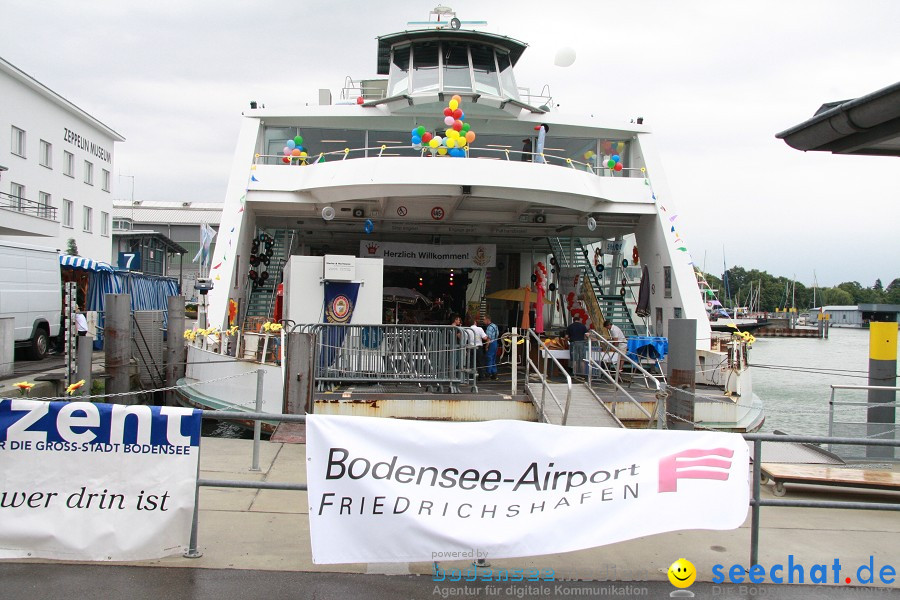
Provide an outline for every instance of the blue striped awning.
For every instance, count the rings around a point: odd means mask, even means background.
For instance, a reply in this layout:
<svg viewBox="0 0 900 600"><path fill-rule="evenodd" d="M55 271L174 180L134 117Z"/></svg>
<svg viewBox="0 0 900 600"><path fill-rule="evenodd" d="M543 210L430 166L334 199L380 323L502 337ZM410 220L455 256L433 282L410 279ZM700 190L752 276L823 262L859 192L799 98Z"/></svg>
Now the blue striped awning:
<svg viewBox="0 0 900 600"><path fill-rule="evenodd" d="M103 262L77 256L67 255L60 255L59 260L61 266L64 266L91 271L113 271L111 265Z"/></svg>

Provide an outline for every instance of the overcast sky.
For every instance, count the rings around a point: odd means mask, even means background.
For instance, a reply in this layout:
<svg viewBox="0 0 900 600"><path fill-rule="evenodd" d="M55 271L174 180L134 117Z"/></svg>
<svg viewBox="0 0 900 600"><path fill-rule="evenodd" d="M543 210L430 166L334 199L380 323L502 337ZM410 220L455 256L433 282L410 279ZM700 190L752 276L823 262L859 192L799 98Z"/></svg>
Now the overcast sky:
<svg viewBox="0 0 900 600"><path fill-rule="evenodd" d="M868 288L880 277L885 285L900 274L900 158L856 157L795 151L773 135L809 118L823 102L856 98L894 83L900 78L900 0L759 0L740 2L721 0L518 1L446 0L462 20L488 20L487 30L516 38L530 45L517 67L517 83L536 92L548 83L559 112L602 115L625 121L643 115L660 149L678 217L677 227L698 266L721 274L723 261L812 284L814 271L821 287L855 279ZM404 29L408 20L425 20L436 0L373 2L258 0L159 0L137 3L126 0L0 0L0 56L127 137L115 150L114 198L135 200L223 201L242 111L252 99L274 106L317 101L317 89L329 87L336 98L346 76L358 79L376 75L376 36ZM553 66L555 53L565 46L576 50L576 62L568 68Z"/></svg>

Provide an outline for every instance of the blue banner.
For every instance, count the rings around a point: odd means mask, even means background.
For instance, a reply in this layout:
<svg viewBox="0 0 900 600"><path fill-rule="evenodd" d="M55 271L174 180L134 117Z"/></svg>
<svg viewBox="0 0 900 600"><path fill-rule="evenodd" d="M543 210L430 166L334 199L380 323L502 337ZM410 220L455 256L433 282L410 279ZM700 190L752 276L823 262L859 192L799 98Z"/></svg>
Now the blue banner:
<svg viewBox="0 0 900 600"><path fill-rule="evenodd" d="M199 446L201 411L178 408L149 406L132 406L86 402L35 402L24 399L0 399L0 442L6 442L11 446L22 441L24 447L61 443L82 449L98 444L141 445L148 448L162 446ZM169 451L145 450L155 454Z"/></svg>
<svg viewBox="0 0 900 600"><path fill-rule="evenodd" d="M349 324L357 299L359 286L359 282L342 282L326 281L324 289L324 319L325 323L342 324ZM339 349L342 345L345 334L345 327L325 327L322 355L320 359L325 366L333 365Z"/></svg>

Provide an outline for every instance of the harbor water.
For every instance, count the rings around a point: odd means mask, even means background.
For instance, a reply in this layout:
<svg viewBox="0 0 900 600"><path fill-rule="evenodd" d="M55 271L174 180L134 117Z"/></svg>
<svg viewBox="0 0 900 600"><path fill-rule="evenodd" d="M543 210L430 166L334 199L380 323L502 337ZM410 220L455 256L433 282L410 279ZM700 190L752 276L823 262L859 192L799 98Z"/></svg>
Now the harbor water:
<svg viewBox="0 0 900 600"><path fill-rule="evenodd" d="M766 420L761 431L770 433L776 430L795 435L828 435L829 401L831 394L831 385L868 385L869 329L831 328L828 340L809 338L757 338L750 352L750 361L753 368L753 385L755 393L763 400ZM866 391L836 390L835 402L866 402ZM855 409L857 417L865 418L864 409Z"/></svg>

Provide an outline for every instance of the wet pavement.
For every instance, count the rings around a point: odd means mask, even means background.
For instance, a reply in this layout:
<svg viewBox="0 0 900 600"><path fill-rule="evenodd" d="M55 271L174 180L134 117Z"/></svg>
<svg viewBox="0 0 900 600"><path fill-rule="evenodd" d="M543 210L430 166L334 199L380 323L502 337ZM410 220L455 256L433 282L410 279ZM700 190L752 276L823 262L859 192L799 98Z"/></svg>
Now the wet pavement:
<svg viewBox="0 0 900 600"><path fill-rule="evenodd" d="M0 563L0 599L43 600L98 598L109 600L158 600L162 599L259 600L341 600L360 598L379 600L445 598L516 598L520 600L539 600L576 597L595 598L756 598L817 600L900 597L900 590L860 586L722 585L695 583L686 590L677 590L667 582L655 581L495 582L435 581L429 576L400 576L221 569L207 569L78 565L74 564Z"/></svg>

